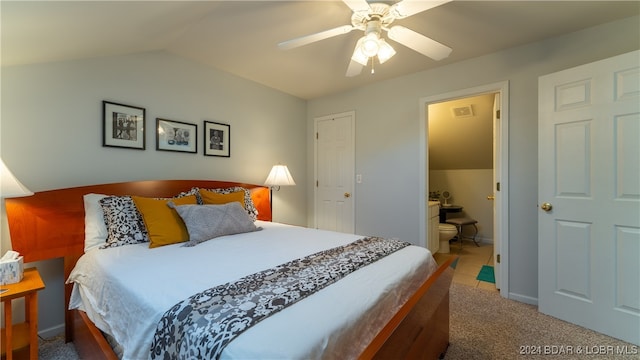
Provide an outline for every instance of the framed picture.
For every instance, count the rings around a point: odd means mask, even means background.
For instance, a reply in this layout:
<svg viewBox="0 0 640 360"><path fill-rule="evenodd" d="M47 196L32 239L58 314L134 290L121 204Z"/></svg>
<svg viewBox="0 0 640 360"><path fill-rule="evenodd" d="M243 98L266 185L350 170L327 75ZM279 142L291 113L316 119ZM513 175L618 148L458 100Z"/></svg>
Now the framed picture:
<svg viewBox="0 0 640 360"><path fill-rule="evenodd" d="M103 102L103 146L108 147L118 147L136 149L141 150L145 150L145 139L144 128L146 112L144 108L104 101Z"/></svg>
<svg viewBox="0 0 640 360"><path fill-rule="evenodd" d="M209 156L230 157L230 125L214 122L204 121L204 155Z"/></svg>
<svg viewBox="0 0 640 360"><path fill-rule="evenodd" d="M197 125L183 122L156 118L156 150L195 153L197 152Z"/></svg>

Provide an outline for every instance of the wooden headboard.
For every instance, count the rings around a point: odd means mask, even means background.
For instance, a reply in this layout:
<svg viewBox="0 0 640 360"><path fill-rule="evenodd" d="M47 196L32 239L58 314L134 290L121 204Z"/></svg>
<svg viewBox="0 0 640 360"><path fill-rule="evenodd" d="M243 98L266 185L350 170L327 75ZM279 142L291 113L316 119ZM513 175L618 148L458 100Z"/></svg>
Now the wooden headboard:
<svg viewBox="0 0 640 360"><path fill-rule="evenodd" d="M171 197L183 191L189 191L192 187L211 188L223 188L241 186L251 190L252 198L259 213L258 220L272 221L270 189L257 185L220 181L196 180L158 180L156 181L138 181L86 186L38 192L28 197L6 199L6 210L13 249L23 255L25 262L30 262L62 257L79 256L84 253L84 208L83 195L90 193L113 195L136 195L150 197Z"/></svg>

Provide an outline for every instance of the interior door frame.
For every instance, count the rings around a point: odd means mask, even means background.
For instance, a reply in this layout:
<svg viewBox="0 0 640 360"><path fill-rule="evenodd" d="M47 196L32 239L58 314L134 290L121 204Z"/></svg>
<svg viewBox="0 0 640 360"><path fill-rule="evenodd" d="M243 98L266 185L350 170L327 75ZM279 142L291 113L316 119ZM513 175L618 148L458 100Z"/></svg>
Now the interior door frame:
<svg viewBox="0 0 640 360"><path fill-rule="evenodd" d="M426 238L426 216L429 184L428 179L429 168L428 159L428 115L427 108L429 104L442 102L491 93L500 93L501 109L499 129L499 139L494 139L496 149L499 153L499 164L494 164L494 172L498 172L495 177L500 180L500 200L494 203L495 217L499 226L494 229L494 238L499 241L500 257L500 263L496 263L501 275L501 281L500 296L507 298L509 293L509 251L508 231L509 227L508 204L509 197L508 170L508 142L509 93L509 81L503 81L495 83L474 87L441 94L420 98L419 103L419 119L420 133L419 156L419 219L419 235L421 239Z"/></svg>

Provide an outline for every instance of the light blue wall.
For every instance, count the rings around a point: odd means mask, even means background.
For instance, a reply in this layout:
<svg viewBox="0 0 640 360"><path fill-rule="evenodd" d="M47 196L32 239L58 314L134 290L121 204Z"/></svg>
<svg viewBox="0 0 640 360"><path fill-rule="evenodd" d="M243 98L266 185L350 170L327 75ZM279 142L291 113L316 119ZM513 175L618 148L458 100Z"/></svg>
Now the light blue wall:
<svg viewBox="0 0 640 360"><path fill-rule="evenodd" d="M299 186L284 188L274 195L274 217L275 221L306 225L306 138L306 102L302 100L269 88L164 52L150 52L132 55L2 68L0 146L2 158L17 178L33 191L122 181L156 179L211 179L263 183L272 165L279 163L287 164ZM102 147L102 100L107 100L146 108L146 151ZM40 293L40 330L52 334L63 322L63 262L58 259L35 264L41 271L47 287ZM198 124L198 154L156 151L154 130L156 117ZM231 125L231 158L203 156L203 120L226 123ZM9 247L9 236L3 207L2 253Z"/></svg>
<svg viewBox="0 0 640 360"><path fill-rule="evenodd" d="M640 47L640 18L632 17L563 36L507 50L382 82L367 87L308 101L308 138L312 140L313 122L315 117L355 110L356 116L356 174L362 174L362 184L356 184L356 233L396 237L418 244L420 222L425 221L419 214L420 203L426 200L419 197L420 147L420 99L427 97L509 80L509 178L510 194L508 211L510 220L509 234L509 297L531 303L537 302L537 176L537 93L539 76L635 50ZM313 141L307 143L309 190L313 179ZM313 219L313 191L308 194L309 218ZM377 71L384 72L384 64Z"/></svg>

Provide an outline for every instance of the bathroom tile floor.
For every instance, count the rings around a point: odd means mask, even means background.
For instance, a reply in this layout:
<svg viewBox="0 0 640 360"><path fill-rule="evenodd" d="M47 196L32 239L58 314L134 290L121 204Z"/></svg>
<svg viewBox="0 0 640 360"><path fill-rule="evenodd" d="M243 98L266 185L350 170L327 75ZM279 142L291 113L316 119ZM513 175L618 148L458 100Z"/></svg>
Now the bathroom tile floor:
<svg viewBox="0 0 640 360"><path fill-rule="evenodd" d="M479 247L474 244L470 241L465 241L461 250L459 242L452 242L450 245L450 253L438 253L434 254L434 258L439 263L444 262L450 255L458 255L459 259L458 264L454 273L453 282L484 289L497 291L495 284L482 281L476 280L478 274L483 265L487 265L494 266L493 251L493 244L487 243L479 243Z"/></svg>

